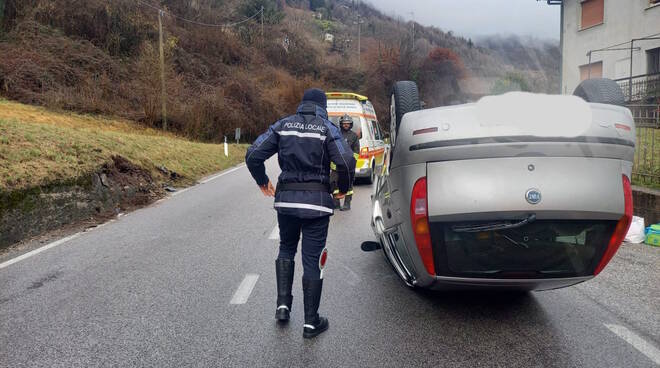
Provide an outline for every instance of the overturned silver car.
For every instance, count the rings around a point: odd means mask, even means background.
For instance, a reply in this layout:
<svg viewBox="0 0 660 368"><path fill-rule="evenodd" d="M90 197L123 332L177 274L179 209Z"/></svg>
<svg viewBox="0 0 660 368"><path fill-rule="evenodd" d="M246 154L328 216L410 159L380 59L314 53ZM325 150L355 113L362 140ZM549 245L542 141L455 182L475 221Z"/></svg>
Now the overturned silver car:
<svg viewBox="0 0 660 368"><path fill-rule="evenodd" d="M623 241L632 217L632 195L630 181L635 144L635 129L630 111L622 106L623 96L617 85L609 80L587 80L576 89L575 96L545 95L515 92L483 98L476 103L421 110L417 86L410 81L396 82L392 95L392 149L374 187L371 225L385 255L403 281L409 286L436 289L492 288L538 290L566 287L590 279L603 270Z"/></svg>

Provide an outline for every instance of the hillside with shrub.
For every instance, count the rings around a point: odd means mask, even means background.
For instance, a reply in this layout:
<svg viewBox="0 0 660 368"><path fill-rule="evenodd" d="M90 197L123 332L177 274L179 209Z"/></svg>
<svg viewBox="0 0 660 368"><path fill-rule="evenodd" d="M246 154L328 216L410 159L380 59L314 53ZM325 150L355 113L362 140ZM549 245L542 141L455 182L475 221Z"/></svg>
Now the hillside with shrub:
<svg viewBox="0 0 660 368"><path fill-rule="evenodd" d="M466 102L485 94L517 89L545 92L557 92L559 53L557 46L549 43L528 43L504 39L492 39L475 42L434 27L415 26L414 37L411 23L385 15L369 4L340 0L0 0L0 96L20 102L62 110L116 116L136 121L148 127L162 127L159 51L158 9L163 9L165 94L167 103L168 130L196 140L219 142L239 126L248 138L252 138L279 117L292 111L305 88L312 86L363 93L372 99L384 128L389 127L388 114L389 91L394 80L417 80L427 107ZM361 21L360 55L358 60L357 19Z"/></svg>

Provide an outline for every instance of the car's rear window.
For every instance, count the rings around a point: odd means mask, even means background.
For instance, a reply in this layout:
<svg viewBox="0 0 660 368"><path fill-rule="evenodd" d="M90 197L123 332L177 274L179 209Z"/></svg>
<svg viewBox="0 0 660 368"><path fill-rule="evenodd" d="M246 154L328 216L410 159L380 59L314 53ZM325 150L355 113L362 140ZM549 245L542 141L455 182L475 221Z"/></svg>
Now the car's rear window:
<svg viewBox="0 0 660 368"><path fill-rule="evenodd" d="M458 232L454 230L473 224L442 223L432 223L432 235L439 269L450 275L469 275L477 277L501 277L524 278L551 277L567 277L591 275L602 255L615 228L616 221L543 221L534 222L518 228L492 231L472 232Z"/></svg>

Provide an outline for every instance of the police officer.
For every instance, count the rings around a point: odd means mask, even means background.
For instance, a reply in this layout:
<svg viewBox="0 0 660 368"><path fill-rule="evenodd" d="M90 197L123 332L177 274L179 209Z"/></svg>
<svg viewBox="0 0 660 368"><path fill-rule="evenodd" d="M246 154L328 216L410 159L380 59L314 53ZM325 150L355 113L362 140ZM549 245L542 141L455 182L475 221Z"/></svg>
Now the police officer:
<svg viewBox="0 0 660 368"><path fill-rule="evenodd" d="M356 160L359 156L360 146L359 139L356 133L352 131L353 125L353 120L347 113L341 117L339 121L343 138L351 149ZM351 182L350 187L344 198L344 204L341 208L341 211L345 211L350 210L351 206L350 206L353 194L353 182Z"/></svg>
<svg viewBox="0 0 660 368"><path fill-rule="evenodd" d="M318 314L323 282L323 271L327 259L326 238L328 230L329 216L333 214L333 199L330 193L329 179L330 161L335 162L338 175L339 197L348 191L354 176L355 161L351 150L346 144L338 128L328 120L325 93L318 89L310 89L305 92L296 114L283 118L275 123L255 141L246 154L246 165L264 195L275 197L274 206L277 212L280 235L279 255L276 260L277 296L276 320L283 323L289 321L292 304L292 287L294 271L294 259L299 239L302 232L302 261L304 270L302 280L305 322L302 336L309 339L328 329L328 320ZM276 191L266 175L264 161L277 152L281 172Z"/></svg>

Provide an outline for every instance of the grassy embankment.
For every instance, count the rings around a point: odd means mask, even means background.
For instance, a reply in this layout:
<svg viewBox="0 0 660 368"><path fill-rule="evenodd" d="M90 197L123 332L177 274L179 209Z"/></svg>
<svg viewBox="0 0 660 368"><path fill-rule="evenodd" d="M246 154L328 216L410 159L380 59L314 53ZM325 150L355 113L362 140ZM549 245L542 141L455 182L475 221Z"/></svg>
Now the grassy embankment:
<svg viewBox="0 0 660 368"><path fill-rule="evenodd" d="M658 178L660 175L660 129L654 128L637 128L637 145L635 153L634 167L632 171L648 175L639 175L633 174L633 184L656 189L660 189L660 182Z"/></svg>
<svg viewBox="0 0 660 368"><path fill-rule="evenodd" d="M118 155L151 172L155 181L166 180L165 176L157 174L160 165L183 176L176 182L176 186L189 185L201 177L239 163L244 159L246 145L230 145L229 157L224 156L223 145L192 142L165 132L143 127L127 120L50 111L46 109L0 99L0 193L74 181L79 178L83 178L96 171L104 164L110 162L112 156Z"/></svg>

